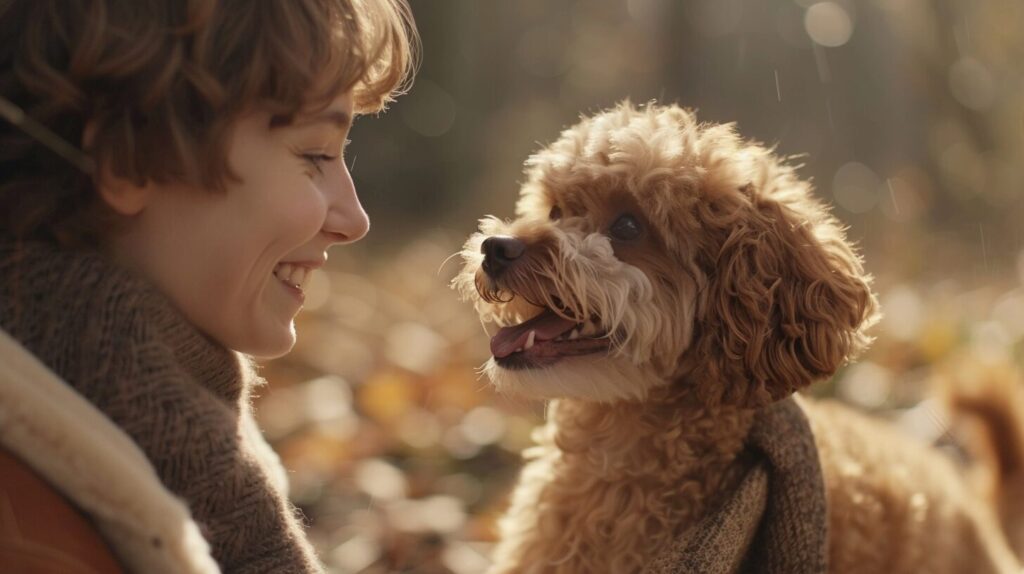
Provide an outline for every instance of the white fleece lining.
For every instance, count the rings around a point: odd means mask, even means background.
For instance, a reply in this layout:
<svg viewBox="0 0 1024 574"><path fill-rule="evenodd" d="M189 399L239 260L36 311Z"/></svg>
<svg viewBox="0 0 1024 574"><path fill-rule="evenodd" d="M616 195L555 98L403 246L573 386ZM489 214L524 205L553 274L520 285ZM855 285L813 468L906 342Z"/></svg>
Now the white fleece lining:
<svg viewBox="0 0 1024 574"><path fill-rule="evenodd" d="M145 455L132 440L100 411L78 394L4 331L0 329L0 442L72 500L91 517L125 567L131 571L159 574L216 574L220 571L186 506L163 486Z"/></svg>

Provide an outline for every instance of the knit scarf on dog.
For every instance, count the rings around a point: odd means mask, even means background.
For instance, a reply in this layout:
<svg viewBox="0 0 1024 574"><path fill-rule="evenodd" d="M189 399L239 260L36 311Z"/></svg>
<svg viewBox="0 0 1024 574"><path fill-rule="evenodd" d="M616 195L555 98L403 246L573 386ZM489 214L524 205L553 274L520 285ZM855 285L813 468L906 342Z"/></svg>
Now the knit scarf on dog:
<svg viewBox="0 0 1024 574"><path fill-rule="evenodd" d="M273 469L261 462L259 446L247 437L243 419L250 416L249 391L257 378L245 358L211 341L184 319L164 296L147 283L95 253L64 251L48 244L0 241L0 326L131 437L149 459L164 485L187 504L223 573L314 573L323 572L287 500L274 485Z"/></svg>
<svg viewBox="0 0 1024 574"><path fill-rule="evenodd" d="M819 574L827 571L827 510L824 481L812 432L797 398L790 398L773 404L759 413L748 436L747 447L758 461L718 508L703 519L671 548L656 559L646 570L647 574L723 574L737 572L754 572L762 574Z"/></svg>

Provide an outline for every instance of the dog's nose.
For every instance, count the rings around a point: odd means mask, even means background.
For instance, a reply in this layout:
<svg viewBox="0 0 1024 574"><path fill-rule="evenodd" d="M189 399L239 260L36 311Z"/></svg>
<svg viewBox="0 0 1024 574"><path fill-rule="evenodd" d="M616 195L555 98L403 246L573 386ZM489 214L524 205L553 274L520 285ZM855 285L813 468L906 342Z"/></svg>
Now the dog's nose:
<svg viewBox="0 0 1024 574"><path fill-rule="evenodd" d="M526 244L513 236L494 236L485 240L481 246L481 251L485 256L482 266L485 272L492 277L497 277L509 266L525 252Z"/></svg>

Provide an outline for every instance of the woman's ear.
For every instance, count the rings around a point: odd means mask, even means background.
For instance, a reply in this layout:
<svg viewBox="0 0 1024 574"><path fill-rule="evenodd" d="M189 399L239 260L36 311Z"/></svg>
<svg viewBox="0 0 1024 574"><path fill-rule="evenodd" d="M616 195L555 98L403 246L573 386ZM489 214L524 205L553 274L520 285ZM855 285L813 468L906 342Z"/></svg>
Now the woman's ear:
<svg viewBox="0 0 1024 574"><path fill-rule="evenodd" d="M104 162L100 166L94 178L94 185L98 193L105 203L115 212L121 215L130 217L141 213L149 203L153 195L154 191L152 187L148 182L139 184L121 176L115 175L110 168L108 163Z"/></svg>
<svg viewBox="0 0 1024 574"><path fill-rule="evenodd" d="M115 212L124 216L134 216L141 212L148 204L153 194L152 186L147 182L137 182L128 177L117 174L111 165L110 159L99 157L97 161L97 168L93 175L93 185L97 192L106 204ZM98 126L96 120L88 120L85 125L82 134L82 148L86 150L94 150Z"/></svg>
<svg viewBox="0 0 1024 574"><path fill-rule="evenodd" d="M853 251L837 221L810 194L809 185L798 183L802 188L769 198L749 185L739 190L742 198L726 226L704 228L718 237L704 265L709 279L697 320L698 336L694 349L707 371L697 383L707 399L756 404L780 399L813 382L831 376L841 365L871 342L864 330L875 321L877 304L870 287L871 277L865 273L859 256Z"/></svg>

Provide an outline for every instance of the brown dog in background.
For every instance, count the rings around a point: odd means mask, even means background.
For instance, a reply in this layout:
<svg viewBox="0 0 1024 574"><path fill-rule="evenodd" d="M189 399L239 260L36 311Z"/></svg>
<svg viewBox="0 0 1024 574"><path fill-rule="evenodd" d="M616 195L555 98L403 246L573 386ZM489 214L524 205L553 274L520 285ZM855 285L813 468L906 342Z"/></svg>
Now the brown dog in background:
<svg viewBox="0 0 1024 574"><path fill-rule="evenodd" d="M717 494L733 485L746 437L758 410L830 375L871 341L864 330L877 320L876 301L858 255L846 241L843 229L789 167L761 145L740 139L731 125L702 125L684 108L622 104L565 130L557 141L529 159L514 222L486 218L464 249L465 268L454 283L486 322L496 326L486 373L499 392L553 401L501 526L493 572L637 572L708 512ZM831 402L800 401L814 432L828 503L828 562L833 572L1008 572L1020 569L989 500L1001 500L1005 530L1015 532L1018 553L1024 515L1009 513L1007 478L1021 475L1024 435L1013 417L1024 417L1024 400L1014 384L989 385L964 403L993 449L988 497L975 491L947 459L884 424Z"/></svg>

